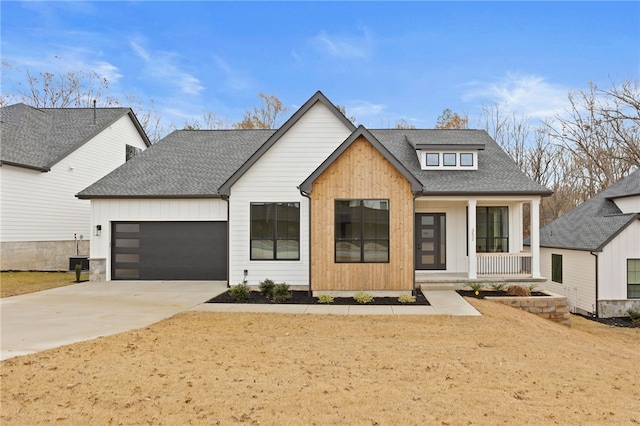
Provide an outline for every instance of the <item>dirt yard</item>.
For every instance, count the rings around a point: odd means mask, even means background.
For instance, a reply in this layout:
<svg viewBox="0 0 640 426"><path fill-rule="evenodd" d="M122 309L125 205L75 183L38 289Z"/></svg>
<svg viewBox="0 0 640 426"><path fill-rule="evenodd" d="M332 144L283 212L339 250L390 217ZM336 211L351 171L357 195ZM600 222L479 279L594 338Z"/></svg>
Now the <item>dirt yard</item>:
<svg viewBox="0 0 640 426"><path fill-rule="evenodd" d="M1 362L2 400L1 425L57 424L62 425L94 424L115 425L123 424L166 425L200 424L299 425L394 425L531 424L636 425L640 423L640 329L621 329L574 317L572 329L506 306L485 300L469 300L483 313L483 317L406 316L329 316L266 314L185 313L147 328Z"/></svg>

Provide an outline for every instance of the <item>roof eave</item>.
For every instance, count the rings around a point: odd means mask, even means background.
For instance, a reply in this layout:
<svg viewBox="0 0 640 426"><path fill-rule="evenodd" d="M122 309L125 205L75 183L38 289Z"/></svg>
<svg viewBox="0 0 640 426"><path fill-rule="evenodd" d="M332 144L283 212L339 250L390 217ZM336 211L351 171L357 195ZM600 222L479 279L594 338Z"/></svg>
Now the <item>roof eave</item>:
<svg viewBox="0 0 640 426"><path fill-rule="evenodd" d="M79 193L75 195L78 199L202 199L206 198L211 199L211 198L215 199L224 198L221 194L173 194L151 195L108 195L86 194Z"/></svg>
<svg viewBox="0 0 640 426"><path fill-rule="evenodd" d="M51 171L51 167L43 167L25 164L7 161L1 160L0 162L0 166L5 164L7 165L34 170L42 172L47 172Z"/></svg>

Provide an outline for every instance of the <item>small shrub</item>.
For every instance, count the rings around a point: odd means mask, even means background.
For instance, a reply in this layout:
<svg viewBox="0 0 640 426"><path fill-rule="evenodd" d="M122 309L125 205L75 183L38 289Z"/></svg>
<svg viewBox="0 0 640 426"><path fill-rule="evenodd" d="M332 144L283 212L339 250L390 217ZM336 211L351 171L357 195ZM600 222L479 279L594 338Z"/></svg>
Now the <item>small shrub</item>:
<svg viewBox="0 0 640 426"><path fill-rule="evenodd" d="M274 284L273 290L272 301L275 303L283 303L293 297L289 291L289 284L284 283Z"/></svg>
<svg viewBox="0 0 640 426"><path fill-rule="evenodd" d="M483 289L484 285L483 283L479 282L466 282L464 285L470 288L474 291L477 296L482 289Z"/></svg>
<svg viewBox="0 0 640 426"><path fill-rule="evenodd" d="M81 280L81 276L82 268L81 264L77 263L75 266L75 269L76 283L80 283Z"/></svg>
<svg viewBox="0 0 640 426"><path fill-rule="evenodd" d="M264 296L268 298L270 298L273 296L273 292L275 284L272 280L268 279L264 279L266 280L259 282L259 287L260 293Z"/></svg>
<svg viewBox="0 0 640 426"><path fill-rule="evenodd" d="M239 302L243 302L249 299L250 294L251 290L249 286L243 283L231 287L229 290L229 294L234 301Z"/></svg>
<svg viewBox="0 0 640 426"><path fill-rule="evenodd" d="M398 297L398 302L402 304L416 303L416 296L409 294L403 294Z"/></svg>
<svg viewBox="0 0 640 426"><path fill-rule="evenodd" d="M631 319L633 324L640 325L640 311L635 311L634 309L630 308L627 311L628 314Z"/></svg>
<svg viewBox="0 0 640 426"><path fill-rule="evenodd" d="M516 285L512 285L507 288L507 295L512 296L524 297L531 296L531 291L527 287Z"/></svg>
<svg viewBox="0 0 640 426"><path fill-rule="evenodd" d="M318 302L321 303L326 304L333 303L334 301L334 297L328 294L322 294L318 296Z"/></svg>
<svg viewBox="0 0 640 426"><path fill-rule="evenodd" d="M357 291L359 292L355 293L353 297L355 301L356 301L361 304L364 304L372 302L374 300L373 296L369 294L362 291Z"/></svg>
<svg viewBox="0 0 640 426"><path fill-rule="evenodd" d="M531 283L528 287L529 291L532 292L537 288L537 284L533 283Z"/></svg>
<svg viewBox="0 0 640 426"><path fill-rule="evenodd" d="M498 291L504 291L506 287L506 283L493 283L490 285L493 290Z"/></svg>

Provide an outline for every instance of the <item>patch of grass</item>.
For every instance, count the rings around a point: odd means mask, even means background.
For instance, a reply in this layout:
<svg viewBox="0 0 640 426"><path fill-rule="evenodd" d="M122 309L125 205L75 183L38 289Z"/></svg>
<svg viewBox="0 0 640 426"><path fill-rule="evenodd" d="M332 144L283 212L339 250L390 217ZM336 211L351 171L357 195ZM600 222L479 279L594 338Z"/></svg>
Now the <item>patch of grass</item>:
<svg viewBox="0 0 640 426"><path fill-rule="evenodd" d="M35 292L53 288L61 287L75 283L75 277L74 273L62 272L0 272L0 297L6 297ZM89 279L89 273L83 273L80 277L81 282Z"/></svg>

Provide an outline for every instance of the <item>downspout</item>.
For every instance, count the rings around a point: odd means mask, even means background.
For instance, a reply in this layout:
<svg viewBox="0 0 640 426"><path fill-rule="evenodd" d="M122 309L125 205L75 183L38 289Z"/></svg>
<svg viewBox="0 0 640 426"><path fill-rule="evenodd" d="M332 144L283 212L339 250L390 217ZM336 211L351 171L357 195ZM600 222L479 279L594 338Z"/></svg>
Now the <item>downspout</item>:
<svg viewBox="0 0 640 426"><path fill-rule="evenodd" d="M416 200L420 194L414 191L413 195L412 218L413 227L412 238L412 263L411 267L412 271L412 279L413 283L412 288L412 295L417 297L416 278L416 272L415 268L416 264L415 259L416 261L416 238L415 240L416 232Z"/></svg>
<svg viewBox="0 0 640 426"><path fill-rule="evenodd" d="M308 251L309 261L308 259L309 264L308 273L308 294L310 297L313 295L312 291L311 268L312 267L311 262L311 252L312 248L311 243L312 236L311 227L311 200L310 195L298 187L300 190L301 195L305 197L309 200L308 207L308 245L309 243Z"/></svg>
<svg viewBox="0 0 640 426"><path fill-rule="evenodd" d="M595 317L597 318L599 317L598 310L599 290L598 292L599 284L599 280L598 261L598 257L597 253L591 252L590 253L591 255L595 257L595 306L594 304L595 310ZM577 299L576 302L577 304Z"/></svg>
<svg viewBox="0 0 640 426"><path fill-rule="evenodd" d="M230 236L230 228L229 223L230 213L230 209L229 196L225 195L221 195L222 200L226 201L227 205L227 248L226 252L227 260L226 258L227 268L227 288L230 288L230 270L231 270L229 250Z"/></svg>

